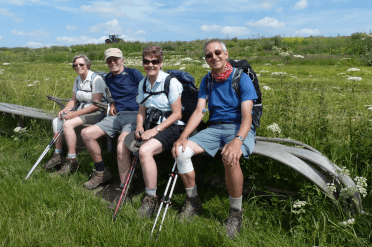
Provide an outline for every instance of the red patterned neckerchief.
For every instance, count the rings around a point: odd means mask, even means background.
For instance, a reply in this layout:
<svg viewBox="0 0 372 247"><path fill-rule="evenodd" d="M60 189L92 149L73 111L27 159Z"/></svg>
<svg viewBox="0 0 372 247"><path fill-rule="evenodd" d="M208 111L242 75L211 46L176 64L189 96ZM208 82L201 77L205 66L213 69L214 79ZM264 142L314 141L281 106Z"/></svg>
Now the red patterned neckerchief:
<svg viewBox="0 0 372 247"><path fill-rule="evenodd" d="M218 82L220 82L224 81L229 77L233 70L233 68L230 63L227 62L226 65L225 71L219 74L216 73L212 70L211 74L214 79Z"/></svg>

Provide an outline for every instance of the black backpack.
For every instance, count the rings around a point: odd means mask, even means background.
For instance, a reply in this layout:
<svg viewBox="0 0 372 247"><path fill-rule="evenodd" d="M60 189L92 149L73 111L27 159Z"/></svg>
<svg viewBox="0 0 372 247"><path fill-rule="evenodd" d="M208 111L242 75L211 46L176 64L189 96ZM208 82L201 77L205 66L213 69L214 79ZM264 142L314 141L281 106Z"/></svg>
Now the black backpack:
<svg viewBox="0 0 372 247"><path fill-rule="evenodd" d="M150 92L146 91L146 82L143 83L143 92L149 94L140 104L142 105L147 99L153 95L156 95L164 93L168 97L169 92L169 88L170 82L172 78L176 78L183 86L183 90L181 98L182 108L183 106L182 116L182 120L186 125L192 114L196 108L198 100L198 89L195 85L195 81L192 75L187 72L178 70L169 70L165 72L169 74L166 78L164 85L164 91L154 92ZM152 118L156 118L151 122L157 122L158 118L162 116L168 117L172 112L163 112L161 116L149 116ZM197 132L206 127L205 126L203 120L199 126L198 125ZM153 115L157 115L156 111Z"/></svg>
<svg viewBox="0 0 372 247"><path fill-rule="evenodd" d="M261 91L260 91L258 79L256 74L249 63L245 60L229 60L229 62L236 70L233 76L232 82L232 86L236 94L240 97L240 91L239 84L241 75L243 72L247 74L248 74L252 81L257 94L258 98L257 100L254 100L253 109L252 122L256 129L260 126L260 117L261 119L263 109L261 97Z"/></svg>

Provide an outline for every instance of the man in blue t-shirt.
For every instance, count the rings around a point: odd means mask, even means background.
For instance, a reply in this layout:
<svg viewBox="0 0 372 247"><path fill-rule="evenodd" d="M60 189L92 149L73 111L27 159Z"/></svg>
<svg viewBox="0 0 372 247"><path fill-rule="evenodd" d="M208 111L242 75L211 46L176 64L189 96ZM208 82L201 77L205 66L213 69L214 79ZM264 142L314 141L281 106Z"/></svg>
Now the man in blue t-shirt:
<svg viewBox="0 0 372 247"><path fill-rule="evenodd" d="M138 70L124 67L124 62L123 55L120 49L114 48L110 48L105 51L105 57L106 63L111 72L105 78L106 83L111 93L113 101L110 108L110 115L95 125L89 127L82 130L81 135L93 159L95 167L92 178L83 185L88 189L95 189L101 184L109 181L112 177L110 172L103 162L101 154L101 150L99 145L97 139L107 134L114 139L117 132L121 131L118 141L117 150L117 158L121 185L125 182L123 167L130 167L130 153L123 148L125 136L136 129L136 119L139 107L136 98L138 94L138 86L143 77L142 73Z"/></svg>
<svg viewBox="0 0 372 247"><path fill-rule="evenodd" d="M228 62L228 52L225 45L222 41L215 39L206 42L204 46L205 59L212 70L201 81L197 106L189 121L180 137L174 144L172 151L173 156L177 162L179 172L186 188L187 197L179 218L190 218L202 212L201 200L197 192L195 180L195 173L191 159L193 155L206 152L213 157L221 147L222 149L222 159L225 169L225 176L230 202L230 213L225 225L227 234L231 238L240 232L243 214L242 204L243 176L239 161L242 154L246 159L252 153L255 143L255 130L252 124L252 112L253 102L257 97L253 84L250 78L247 74L243 73L239 84L241 95L239 96L235 93L232 87L232 78L235 70ZM202 131L188 139L188 137L200 123L202 121L207 103L209 110L209 119L210 127Z"/></svg>

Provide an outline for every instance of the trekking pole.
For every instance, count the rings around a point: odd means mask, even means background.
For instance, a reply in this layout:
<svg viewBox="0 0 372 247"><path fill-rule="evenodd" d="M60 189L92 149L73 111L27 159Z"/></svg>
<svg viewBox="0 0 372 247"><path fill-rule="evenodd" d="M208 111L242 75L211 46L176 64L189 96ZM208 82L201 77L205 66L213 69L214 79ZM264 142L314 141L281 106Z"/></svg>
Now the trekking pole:
<svg viewBox="0 0 372 247"><path fill-rule="evenodd" d="M30 175L31 175L34 170L50 149L55 142L60 136L63 132L63 125L54 136L53 138L44 151L36 162L32 168L29 172L25 179L27 180Z"/></svg>
<svg viewBox="0 0 372 247"><path fill-rule="evenodd" d="M169 179L163 196L161 200L161 203L152 229L150 237L151 238L157 222L159 216L164 203L166 204L166 206L163 215L162 220L160 224L159 230L157 236L157 240L160 233L169 205L171 205L171 199L173 192L177 179L179 173L177 172L179 171L175 171L177 163L175 161L172 171L169 175ZM169 187L172 181L172 178L174 178L170 193L167 200L166 199Z"/></svg>
<svg viewBox="0 0 372 247"><path fill-rule="evenodd" d="M129 189L130 184L133 177L134 172L136 167L136 165L138 161L138 154L136 154L132 163L129 174L128 175L125 185L123 189L114 213L113 216L113 221L115 221L119 207L121 206L121 202L124 194L124 198L125 198Z"/></svg>

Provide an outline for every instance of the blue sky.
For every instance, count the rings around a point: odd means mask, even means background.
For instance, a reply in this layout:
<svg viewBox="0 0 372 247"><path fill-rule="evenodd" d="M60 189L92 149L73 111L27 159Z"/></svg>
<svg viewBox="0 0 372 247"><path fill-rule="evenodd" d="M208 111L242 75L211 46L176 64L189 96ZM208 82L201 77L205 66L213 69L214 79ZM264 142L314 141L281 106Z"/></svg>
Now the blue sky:
<svg viewBox="0 0 372 247"><path fill-rule="evenodd" d="M116 0L98 1L76 0L0 0L0 47L39 47L57 45L68 46L76 44L97 43L103 43L110 33L120 34L123 39L133 41L186 41L211 38L230 38L237 37L241 39L261 36L268 37L279 35L287 37L292 36L302 36L319 35L326 36L349 35L355 32L370 32L372 28L372 0L216 0L188 0L184 1L170 0Z"/></svg>

